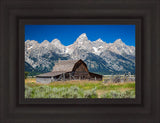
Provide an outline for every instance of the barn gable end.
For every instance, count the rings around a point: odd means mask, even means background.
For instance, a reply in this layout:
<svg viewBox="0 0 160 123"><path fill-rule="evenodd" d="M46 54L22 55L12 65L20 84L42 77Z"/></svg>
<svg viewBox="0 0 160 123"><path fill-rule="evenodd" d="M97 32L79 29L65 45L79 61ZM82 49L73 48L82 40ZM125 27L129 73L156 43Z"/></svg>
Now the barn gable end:
<svg viewBox="0 0 160 123"><path fill-rule="evenodd" d="M90 77L90 75L86 64L81 60L79 60L75 65L73 69L75 78L78 79L89 79Z"/></svg>

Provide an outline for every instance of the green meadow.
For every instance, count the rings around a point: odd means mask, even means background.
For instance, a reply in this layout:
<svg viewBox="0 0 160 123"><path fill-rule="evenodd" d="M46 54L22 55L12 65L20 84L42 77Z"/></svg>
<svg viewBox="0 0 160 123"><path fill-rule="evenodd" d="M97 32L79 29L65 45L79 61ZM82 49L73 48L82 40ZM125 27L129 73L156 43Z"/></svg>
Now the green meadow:
<svg viewBox="0 0 160 123"><path fill-rule="evenodd" d="M25 98L135 98L135 82L131 82L115 83L104 83L101 81L97 81L81 80L63 81L53 82L49 84L44 84L36 83L36 79L34 78L29 78L25 79Z"/></svg>

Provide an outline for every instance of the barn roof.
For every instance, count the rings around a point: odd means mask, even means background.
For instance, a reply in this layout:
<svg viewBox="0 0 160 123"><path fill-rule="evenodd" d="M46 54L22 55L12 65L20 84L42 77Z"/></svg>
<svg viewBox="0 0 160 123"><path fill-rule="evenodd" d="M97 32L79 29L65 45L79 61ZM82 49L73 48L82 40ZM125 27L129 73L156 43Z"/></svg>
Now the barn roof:
<svg viewBox="0 0 160 123"><path fill-rule="evenodd" d="M70 72L72 71L75 65L78 61L81 61L79 60L59 60L57 64L56 62L55 65L53 68L52 72L45 73L43 74L37 75L37 77L50 77L59 75L63 73Z"/></svg>
<svg viewBox="0 0 160 123"><path fill-rule="evenodd" d="M101 76L102 78L102 75L91 72L89 72L91 76Z"/></svg>
<svg viewBox="0 0 160 123"><path fill-rule="evenodd" d="M65 73L65 71L57 71L53 72L50 72L38 75L36 76L39 77L50 77L59 75L63 73Z"/></svg>
<svg viewBox="0 0 160 123"><path fill-rule="evenodd" d="M53 66L53 71L51 72L59 71L63 71L68 72L73 70L73 68L78 61L81 61L79 60L60 60L57 64L56 62L54 68Z"/></svg>

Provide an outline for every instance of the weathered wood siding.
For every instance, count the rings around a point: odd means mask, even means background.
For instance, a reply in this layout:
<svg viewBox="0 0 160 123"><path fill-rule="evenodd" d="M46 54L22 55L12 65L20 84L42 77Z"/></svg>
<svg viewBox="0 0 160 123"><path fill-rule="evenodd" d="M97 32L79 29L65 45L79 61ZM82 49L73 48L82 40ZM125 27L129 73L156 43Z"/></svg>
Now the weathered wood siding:
<svg viewBox="0 0 160 123"><path fill-rule="evenodd" d="M103 76L98 74L92 73L90 71L91 80L102 80L102 78Z"/></svg>
<svg viewBox="0 0 160 123"><path fill-rule="evenodd" d="M74 69L76 70L74 72L76 73L74 75L76 79L89 79L90 77L90 75L86 66L84 63L81 62L77 64Z"/></svg>

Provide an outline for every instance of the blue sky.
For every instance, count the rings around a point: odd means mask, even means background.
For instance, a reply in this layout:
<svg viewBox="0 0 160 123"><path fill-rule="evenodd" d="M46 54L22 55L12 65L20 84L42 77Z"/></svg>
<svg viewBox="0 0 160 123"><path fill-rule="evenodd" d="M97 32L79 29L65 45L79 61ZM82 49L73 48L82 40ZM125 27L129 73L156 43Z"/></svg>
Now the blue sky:
<svg viewBox="0 0 160 123"><path fill-rule="evenodd" d="M113 43L115 40L120 38L126 44L130 46L135 46L135 25L25 25L25 41L28 40L35 40L39 42L39 43L45 41L43 40L47 40L50 42L54 39L56 38L60 40L62 44L66 46L72 44L78 37L80 35L85 32L89 40L94 41L100 38L104 41L108 43Z"/></svg>

